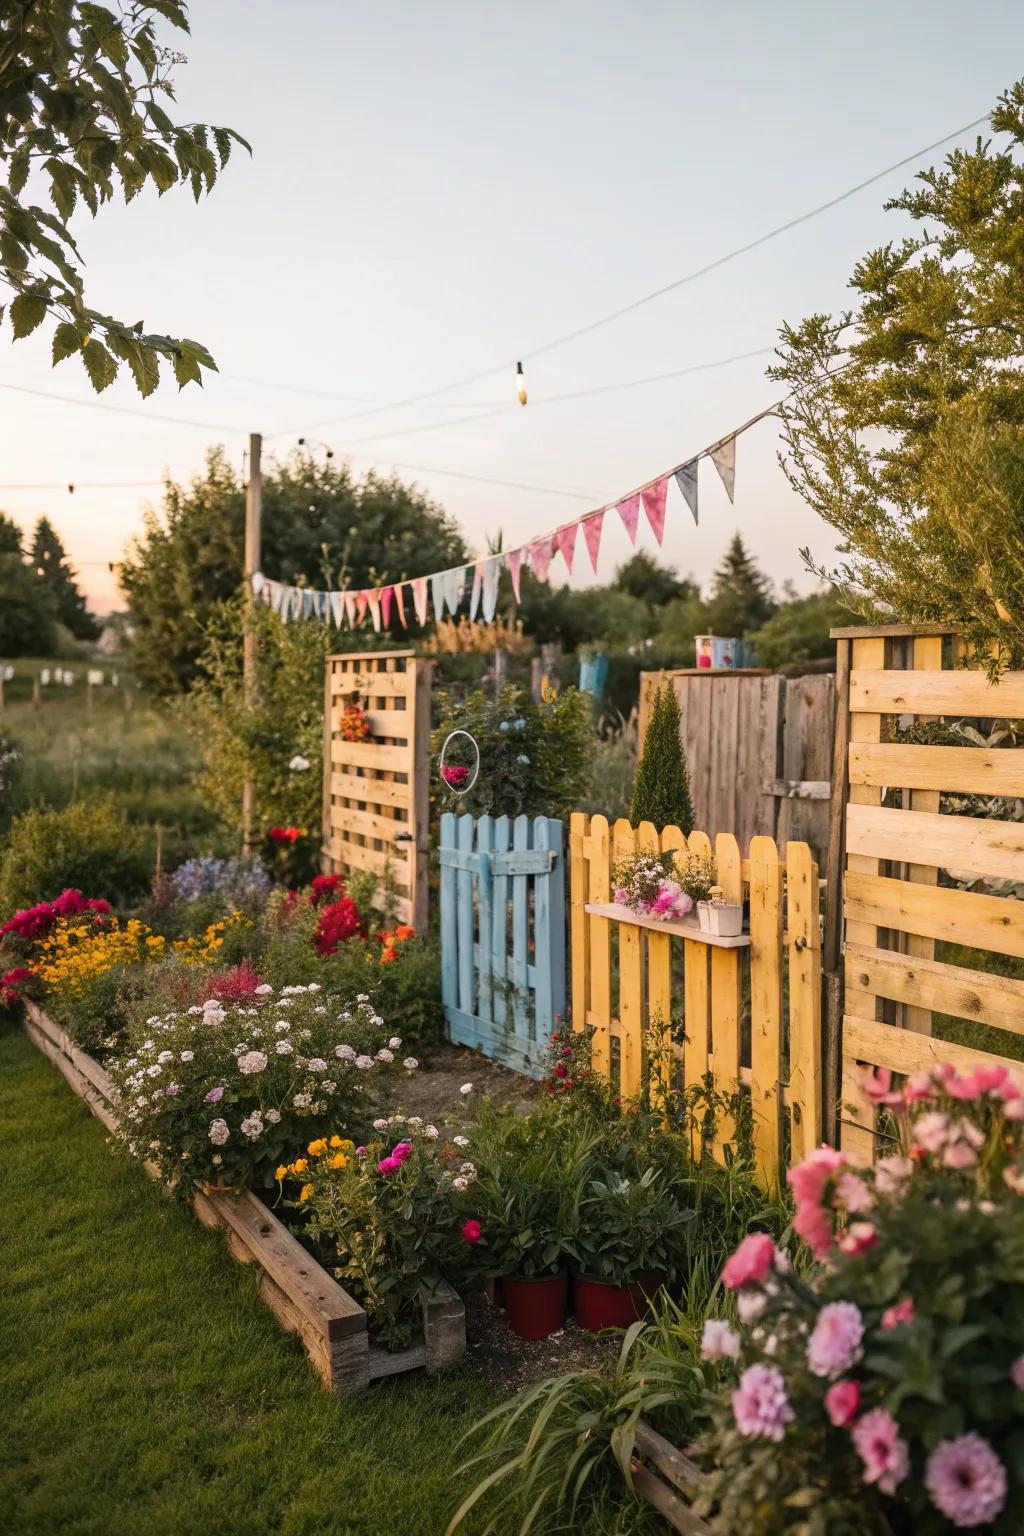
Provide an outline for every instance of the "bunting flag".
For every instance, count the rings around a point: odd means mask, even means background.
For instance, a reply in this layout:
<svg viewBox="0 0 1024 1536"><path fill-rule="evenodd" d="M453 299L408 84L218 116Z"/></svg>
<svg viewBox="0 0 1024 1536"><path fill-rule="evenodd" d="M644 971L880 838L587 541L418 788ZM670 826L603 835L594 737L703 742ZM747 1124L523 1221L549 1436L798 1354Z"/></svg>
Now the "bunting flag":
<svg viewBox="0 0 1024 1536"><path fill-rule="evenodd" d="M485 562L483 577L482 612L484 622L491 623L494 619L497 606L501 571L504 563L503 556L492 556Z"/></svg>
<svg viewBox="0 0 1024 1536"><path fill-rule="evenodd" d="M508 553L507 562L516 601L520 602L520 578L523 549L517 549Z"/></svg>
<svg viewBox="0 0 1024 1536"><path fill-rule="evenodd" d="M552 543L551 536L545 536L532 542L529 547L529 558L531 567L538 580L546 582L552 556Z"/></svg>
<svg viewBox="0 0 1024 1536"><path fill-rule="evenodd" d="M444 618L445 596L445 572L434 573L429 579L435 622L439 622Z"/></svg>
<svg viewBox="0 0 1024 1536"><path fill-rule="evenodd" d="M698 510L698 491L697 458L677 468L675 472L675 479L693 517L695 525L699 525Z"/></svg>
<svg viewBox="0 0 1024 1536"><path fill-rule="evenodd" d="M390 628L390 620L392 604L395 590L392 586L388 586L383 591L381 597L381 607L383 623L385 629Z"/></svg>
<svg viewBox="0 0 1024 1536"><path fill-rule="evenodd" d="M634 493L619 503L617 509L629 536L631 542L635 545L638 525L640 506L640 493Z"/></svg>
<svg viewBox="0 0 1024 1536"><path fill-rule="evenodd" d="M344 594L341 592L330 592L330 602L334 623L336 628L340 628L343 620L343 612Z"/></svg>
<svg viewBox="0 0 1024 1536"><path fill-rule="evenodd" d="M646 487L641 494L644 510L657 544L661 547L664 530L668 484L668 476Z"/></svg>
<svg viewBox="0 0 1024 1536"><path fill-rule="evenodd" d="M405 584L402 583L395 586L393 589L399 620L403 629L407 628L407 620L404 603L404 588Z"/></svg>
<svg viewBox="0 0 1024 1536"><path fill-rule="evenodd" d="M736 434L733 434L709 452L710 456L720 476L730 503L734 503L736 451Z"/></svg>
<svg viewBox="0 0 1024 1536"><path fill-rule="evenodd" d="M566 564L567 571L571 576L579 526L579 522L575 522L559 529L555 535L555 543Z"/></svg>
<svg viewBox="0 0 1024 1536"><path fill-rule="evenodd" d="M264 587L267 583L261 572L253 572L251 579L252 590L255 598L258 598L262 592Z"/></svg>
<svg viewBox="0 0 1024 1536"><path fill-rule="evenodd" d="M356 594L356 626L361 625L365 618L368 607L368 593L365 588Z"/></svg>
<svg viewBox="0 0 1024 1536"><path fill-rule="evenodd" d="M366 599L369 610L374 631L378 633L381 631L381 593L379 589L368 589L363 595Z"/></svg>
<svg viewBox="0 0 1024 1536"><path fill-rule="evenodd" d="M423 627L427 622L428 592L428 582L426 577L416 578L411 584L415 614L418 623Z"/></svg>
<svg viewBox="0 0 1024 1536"><path fill-rule="evenodd" d="M475 564L470 605L470 611L469 616L471 621L475 621L482 593L484 564L484 560L478 560Z"/></svg>
<svg viewBox="0 0 1024 1536"><path fill-rule="evenodd" d="M357 623L356 614L356 598L354 593L346 591L344 597L345 612L348 625L351 628L355 628Z"/></svg>
<svg viewBox="0 0 1024 1536"><path fill-rule="evenodd" d="M583 520L584 537L594 573L597 574L598 560L603 528L604 512L600 511Z"/></svg>

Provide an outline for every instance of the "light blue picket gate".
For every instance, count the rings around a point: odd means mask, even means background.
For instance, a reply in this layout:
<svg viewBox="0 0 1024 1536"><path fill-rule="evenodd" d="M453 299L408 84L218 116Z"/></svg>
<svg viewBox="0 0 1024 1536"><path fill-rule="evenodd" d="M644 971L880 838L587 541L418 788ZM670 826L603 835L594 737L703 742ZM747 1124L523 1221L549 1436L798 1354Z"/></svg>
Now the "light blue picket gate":
<svg viewBox="0 0 1024 1536"><path fill-rule="evenodd" d="M451 1040L479 1049L510 1067L533 1076L541 1076L546 1043L565 1004L565 883L562 822L544 817L458 817L448 812L441 817L440 894L443 1004Z"/></svg>

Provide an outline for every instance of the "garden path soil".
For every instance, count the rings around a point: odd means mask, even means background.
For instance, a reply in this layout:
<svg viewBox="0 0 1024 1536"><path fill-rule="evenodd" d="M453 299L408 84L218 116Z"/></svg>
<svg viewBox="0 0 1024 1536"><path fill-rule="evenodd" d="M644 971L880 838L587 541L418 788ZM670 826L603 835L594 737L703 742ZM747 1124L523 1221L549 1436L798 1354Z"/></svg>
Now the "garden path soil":
<svg viewBox="0 0 1024 1536"><path fill-rule="evenodd" d="M571 1318L563 1328L545 1340L523 1340L511 1329L504 1311L480 1295L466 1297L467 1358L483 1373L490 1384L511 1395L548 1377L571 1371L599 1367L613 1361L621 1348L622 1334L617 1332L596 1335L577 1327Z"/></svg>
<svg viewBox="0 0 1024 1536"><path fill-rule="evenodd" d="M386 1087L378 1099L382 1109L420 1116L442 1128L457 1128L465 1118L464 1099L460 1092L461 1085L471 1081L475 1093L484 1093L500 1104L518 1104L525 1110L537 1096L540 1087L535 1081L496 1062L477 1051L456 1044L442 1043L426 1052L418 1070Z"/></svg>

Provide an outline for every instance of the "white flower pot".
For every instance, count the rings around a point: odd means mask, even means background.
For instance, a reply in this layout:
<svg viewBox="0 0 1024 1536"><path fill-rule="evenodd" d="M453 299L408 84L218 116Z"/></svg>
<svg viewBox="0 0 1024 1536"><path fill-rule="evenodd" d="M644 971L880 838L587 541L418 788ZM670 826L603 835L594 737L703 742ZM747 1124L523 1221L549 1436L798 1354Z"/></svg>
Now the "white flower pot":
<svg viewBox="0 0 1024 1536"><path fill-rule="evenodd" d="M712 932L710 917L711 904L707 901L697 901L696 908L700 930L704 932Z"/></svg>
<svg viewBox="0 0 1024 1536"><path fill-rule="evenodd" d="M742 934L743 909L741 904L719 903L707 903L708 931L719 937L735 937Z"/></svg>

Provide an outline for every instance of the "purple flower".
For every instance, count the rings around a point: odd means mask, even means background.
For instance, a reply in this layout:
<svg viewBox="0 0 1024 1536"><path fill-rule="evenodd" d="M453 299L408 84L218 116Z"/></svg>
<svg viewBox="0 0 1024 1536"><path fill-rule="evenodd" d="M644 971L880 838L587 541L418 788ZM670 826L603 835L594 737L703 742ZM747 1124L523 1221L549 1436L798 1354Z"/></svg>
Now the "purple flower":
<svg viewBox="0 0 1024 1536"><path fill-rule="evenodd" d="M822 1307L807 1346L807 1362L812 1373L820 1377L836 1377L848 1370L859 1357L864 1325L860 1311L855 1304L848 1302L833 1302Z"/></svg>
<svg viewBox="0 0 1024 1536"><path fill-rule="evenodd" d="M204 1102L209 1103L218 1103L223 1097L225 1090L223 1086L217 1086L209 1091L204 1097Z"/></svg>
<svg viewBox="0 0 1024 1536"><path fill-rule="evenodd" d="M883 1494L892 1495L909 1471L909 1451L906 1443L899 1435L899 1426L891 1414L884 1409L876 1408L863 1415L855 1424L852 1431L853 1443L864 1464L863 1480L867 1483L875 1483Z"/></svg>
<svg viewBox="0 0 1024 1536"><path fill-rule="evenodd" d="M777 1369L758 1364L744 1371L737 1388L732 1394L731 1401L736 1424L742 1435L763 1437L775 1442L783 1440L786 1425L795 1417L787 1396L783 1375Z"/></svg>
<svg viewBox="0 0 1024 1536"><path fill-rule="evenodd" d="M934 1506L958 1528L971 1528L992 1523L1004 1508L1007 1492L1007 1476L1004 1466L988 1442L977 1433L971 1432L959 1437L941 1442L928 1459L925 1472L925 1484Z"/></svg>
<svg viewBox="0 0 1024 1536"><path fill-rule="evenodd" d="M355 1149L355 1155L359 1157L365 1157L367 1154L367 1148L364 1146L360 1146Z"/></svg>
<svg viewBox="0 0 1024 1536"><path fill-rule="evenodd" d="M180 1092L180 1085L176 1082L172 1082L165 1088L165 1097L177 1096Z"/></svg>

